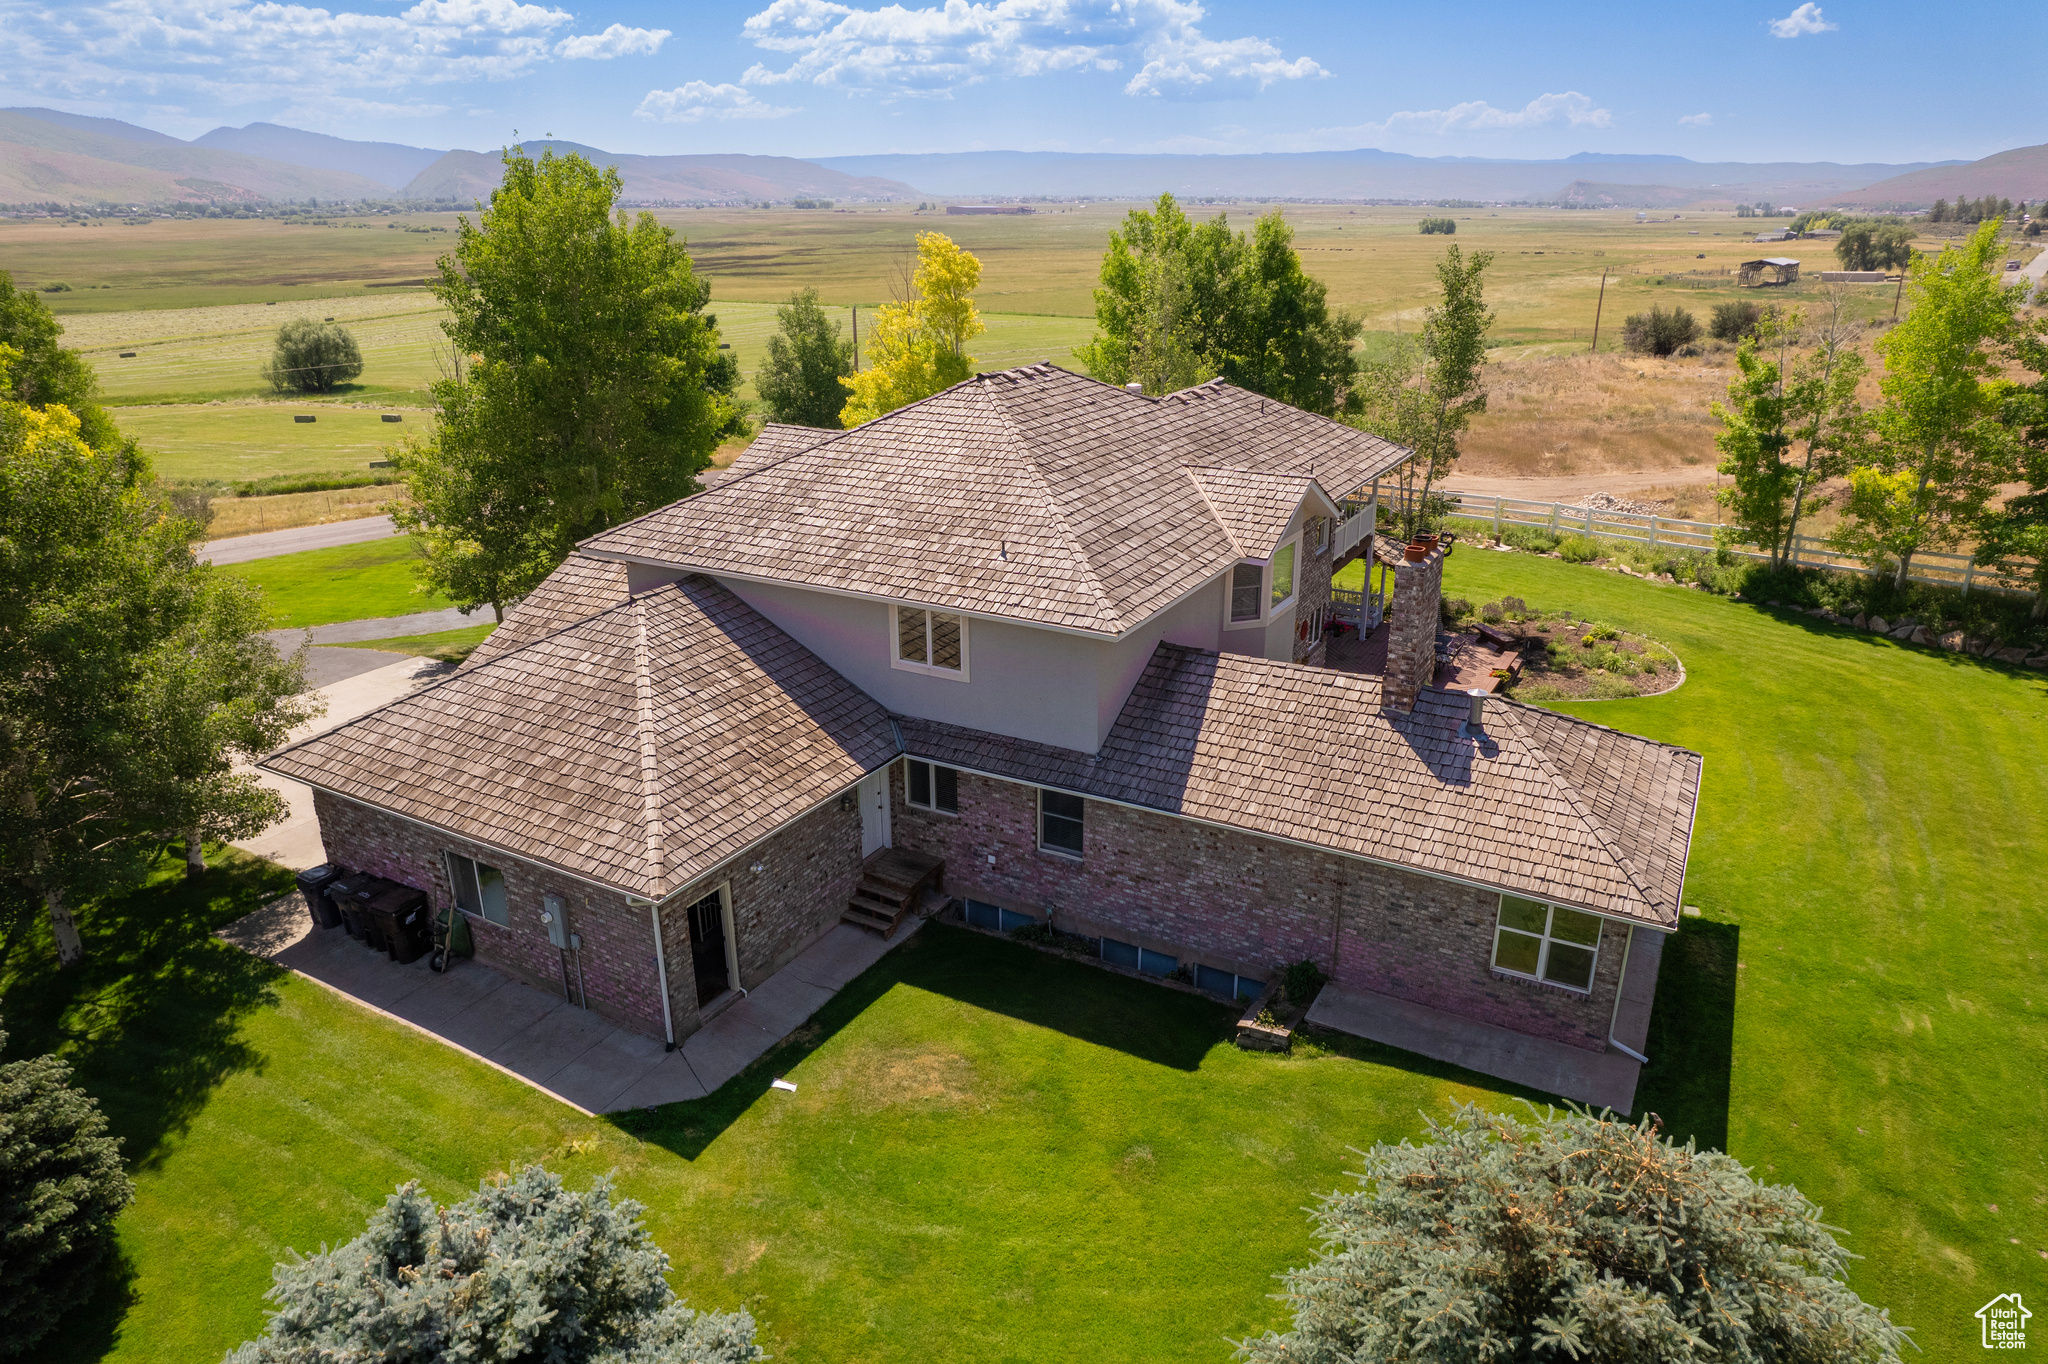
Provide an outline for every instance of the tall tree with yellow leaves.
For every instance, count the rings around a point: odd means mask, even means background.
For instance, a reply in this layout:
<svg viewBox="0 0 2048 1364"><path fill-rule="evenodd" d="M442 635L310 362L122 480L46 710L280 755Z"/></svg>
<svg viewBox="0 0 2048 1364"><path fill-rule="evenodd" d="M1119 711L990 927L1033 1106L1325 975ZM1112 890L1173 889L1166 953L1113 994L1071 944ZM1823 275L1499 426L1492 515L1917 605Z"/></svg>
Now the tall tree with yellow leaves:
<svg viewBox="0 0 2048 1364"><path fill-rule="evenodd" d="M973 359L964 350L966 342L986 330L971 297L981 278L981 262L943 234L927 231L917 235L917 259L909 300L879 308L868 341L870 367L840 381L851 393L840 419L848 429L938 392L969 377Z"/></svg>

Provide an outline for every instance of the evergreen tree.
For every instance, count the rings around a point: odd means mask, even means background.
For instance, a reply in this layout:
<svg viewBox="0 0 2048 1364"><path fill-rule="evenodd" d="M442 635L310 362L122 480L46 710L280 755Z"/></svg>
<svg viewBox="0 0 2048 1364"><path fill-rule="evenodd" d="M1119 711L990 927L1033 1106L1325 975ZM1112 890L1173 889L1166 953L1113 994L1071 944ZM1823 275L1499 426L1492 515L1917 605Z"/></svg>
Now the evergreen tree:
<svg viewBox="0 0 2048 1364"><path fill-rule="evenodd" d="M486 1181L470 1199L440 1208L412 1181L398 1188L355 1241L276 1265L269 1297L276 1307L263 1334L229 1354L227 1364L310 1364L314 1361L376 1360L383 1364L529 1364L743 1364L762 1359L749 1313L695 1312L678 1299L665 1278L670 1263L639 1221L645 1208L630 1199L613 1203L609 1183L601 1178L586 1194L567 1191L556 1176L535 1165L512 1177Z"/></svg>
<svg viewBox="0 0 2048 1364"><path fill-rule="evenodd" d="M840 380L854 372L852 341L843 337L839 322L826 316L815 287L792 294L788 302L777 310L778 332L769 338L769 354L754 376L756 388L774 421L820 428L838 428L848 394Z"/></svg>
<svg viewBox="0 0 2048 1364"><path fill-rule="evenodd" d="M1316 1263L1284 1275L1293 1328L1241 1344L1238 1357L1259 1364L1446 1364L1450 1361L1629 1361L1633 1364L1830 1364L1896 1362L1907 1334L1842 1283L1850 1257L1821 1220L1821 1210L1791 1186L1762 1184L1730 1157L1661 1140L1653 1118L1633 1126L1577 1111L1520 1122L1466 1105L1419 1144L1378 1144L1363 1157L1362 1190L1325 1195L1313 1219L1326 1248Z"/></svg>
<svg viewBox="0 0 2048 1364"><path fill-rule="evenodd" d="M440 421L432 438L405 442L396 457L410 497L393 514L427 552L421 580L467 609L489 603L498 615L561 563L577 540L686 496L721 438L746 429L734 396L739 380L736 359L718 350L716 319L704 313L710 284L695 275L684 245L649 213L611 216L622 188L617 169L600 170L579 155L545 151L537 161L513 147L504 153L504 179L477 221L460 220L454 256L442 257L434 293L446 307L456 372L432 386Z"/></svg>
<svg viewBox="0 0 2048 1364"><path fill-rule="evenodd" d="M133 1188L121 1165L118 1139L105 1136L106 1121L92 1097L70 1084L70 1066L51 1054L0 1065L0 1356L22 1354L53 1330L62 1315L90 1295L111 1246L113 1222L133 1198Z"/></svg>

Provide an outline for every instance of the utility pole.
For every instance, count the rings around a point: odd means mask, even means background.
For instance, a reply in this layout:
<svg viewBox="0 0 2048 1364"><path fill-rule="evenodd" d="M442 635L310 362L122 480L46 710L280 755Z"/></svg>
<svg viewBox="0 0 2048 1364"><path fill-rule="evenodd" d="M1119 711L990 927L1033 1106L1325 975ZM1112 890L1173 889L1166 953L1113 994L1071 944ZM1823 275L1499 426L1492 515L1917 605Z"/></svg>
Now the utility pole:
<svg viewBox="0 0 2048 1364"><path fill-rule="evenodd" d="M858 309L856 304L852 309L853 363L855 372L859 372L859 343L858 320Z"/></svg>
<svg viewBox="0 0 2048 1364"><path fill-rule="evenodd" d="M1898 289L1895 294L1894 312L1891 319L1896 322L1898 318L1899 307L1908 270L1908 267L1901 267Z"/></svg>
<svg viewBox="0 0 2048 1364"><path fill-rule="evenodd" d="M1598 299L1596 303L1596 315L1591 346L1588 353L1597 353L1597 345L1601 314L1604 304L1604 289L1608 271L1604 267Z"/></svg>

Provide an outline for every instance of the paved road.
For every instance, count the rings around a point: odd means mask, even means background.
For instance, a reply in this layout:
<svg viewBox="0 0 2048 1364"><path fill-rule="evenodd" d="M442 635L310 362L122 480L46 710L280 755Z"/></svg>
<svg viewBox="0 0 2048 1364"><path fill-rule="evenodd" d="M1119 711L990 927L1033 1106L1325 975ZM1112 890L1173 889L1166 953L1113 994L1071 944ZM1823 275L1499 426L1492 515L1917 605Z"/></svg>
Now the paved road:
<svg viewBox="0 0 2048 1364"><path fill-rule="evenodd" d="M1707 461L1697 465L1634 472L1540 477L1491 477L1454 473L1448 483L1460 491L1491 496L1502 496L1540 501L1568 502L1587 493L1604 492L1625 496L1644 490L1711 485L1715 480L1715 465Z"/></svg>
<svg viewBox="0 0 2048 1364"><path fill-rule="evenodd" d="M365 542L395 536L398 532L388 514L358 519L220 539L210 542L200 553L200 560L225 565L309 550Z"/></svg>
<svg viewBox="0 0 2048 1364"><path fill-rule="evenodd" d="M417 613L394 617L361 619L308 628L274 630L266 633L282 651L292 650L310 633L312 645L327 645L363 642L433 633L486 623L493 618L479 612L465 616L459 609L451 607L443 610Z"/></svg>

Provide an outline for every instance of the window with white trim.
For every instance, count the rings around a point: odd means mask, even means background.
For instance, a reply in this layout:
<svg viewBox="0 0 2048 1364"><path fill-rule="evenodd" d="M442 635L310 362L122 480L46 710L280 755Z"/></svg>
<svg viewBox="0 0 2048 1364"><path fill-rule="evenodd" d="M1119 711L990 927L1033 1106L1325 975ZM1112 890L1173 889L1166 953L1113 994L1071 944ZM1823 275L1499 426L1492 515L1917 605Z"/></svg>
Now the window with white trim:
<svg viewBox="0 0 2048 1364"><path fill-rule="evenodd" d="M1328 550L1329 544L1331 521L1327 518L1319 517L1314 519L1314 552L1320 554Z"/></svg>
<svg viewBox="0 0 2048 1364"><path fill-rule="evenodd" d="M1271 561L1271 577L1270 600L1272 607L1277 608L1294 596L1295 566L1297 543L1291 541L1276 550Z"/></svg>
<svg viewBox="0 0 2048 1364"><path fill-rule="evenodd" d="M1083 855L1085 801L1079 796L1040 788L1040 848L1079 858Z"/></svg>
<svg viewBox="0 0 2048 1364"><path fill-rule="evenodd" d="M1260 598L1264 584L1264 571L1260 565L1240 563L1233 570L1230 600L1230 618L1232 622L1256 622L1261 616Z"/></svg>
<svg viewBox="0 0 2048 1364"><path fill-rule="evenodd" d="M958 814L958 769L906 757L906 798L909 805L917 808L952 814Z"/></svg>
<svg viewBox="0 0 2048 1364"><path fill-rule="evenodd" d="M1501 897L1493 965L1500 971L1583 992L1590 992L1597 960L1601 921L1597 916L1506 894Z"/></svg>
<svg viewBox="0 0 2048 1364"><path fill-rule="evenodd" d="M964 918L969 925L1007 934L1019 928L1040 924L1040 919L992 903L970 898L964 898Z"/></svg>
<svg viewBox="0 0 2048 1364"><path fill-rule="evenodd" d="M965 680L967 659L967 623L965 617L955 613L900 606L892 608L893 667L961 680Z"/></svg>
<svg viewBox="0 0 2048 1364"><path fill-rule="evenodd" d="M504 875L500 869L459 854L447 852L446 859L457 905L467 914L501 925L510 924Z"/></svg>

